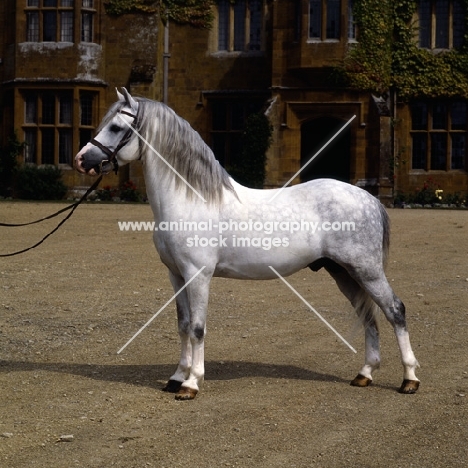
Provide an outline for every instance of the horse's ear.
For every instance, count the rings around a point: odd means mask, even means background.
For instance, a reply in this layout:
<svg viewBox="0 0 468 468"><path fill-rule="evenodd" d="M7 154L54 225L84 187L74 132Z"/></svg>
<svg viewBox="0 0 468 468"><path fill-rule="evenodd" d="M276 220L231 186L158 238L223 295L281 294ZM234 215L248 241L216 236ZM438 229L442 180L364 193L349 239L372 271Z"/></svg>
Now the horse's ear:
<svg viewBox="0 0 468 468"><path fill-rule="evenodd" d="M138 109L138 105L134 98L133 98L127 90L127 89L123 87L122 90L123 94L120 94L119 92L119 98L120 100L124 100L130 107L136 111Z"/></svg>
<svg viewBox="0 0 468 468"><path fill-rule="evenodd" d="M119 101L125 101L125 96L121 93L119 92L118 88L115 88L118 98Z"/></svg>

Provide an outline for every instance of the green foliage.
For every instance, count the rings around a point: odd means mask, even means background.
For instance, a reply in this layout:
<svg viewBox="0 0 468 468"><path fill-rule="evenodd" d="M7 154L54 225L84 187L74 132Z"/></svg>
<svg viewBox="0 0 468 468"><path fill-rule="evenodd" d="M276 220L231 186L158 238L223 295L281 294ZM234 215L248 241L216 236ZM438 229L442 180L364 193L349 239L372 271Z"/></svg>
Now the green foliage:
<svg viewBox="0 0 468 468"><path fill-rule="evenodd" d="M118 196L118 190L114 189L110 186L105 186L100 189L96 191L96 195L99 200L104 201L111 201L113 198Z"/></svg>
<svg viewBox="0 0 468 468"><path fill-rule="evenodd" d="M155 13L159 11L159 7L160 1L152 0L108 0L104 2L106 12L110 15L120 16L121 15L131 13Z"/></svg>
<svg viewBox="0 0 468 468"><path fill-rule="evenodd" d="M40 166L24 165L17 169L15 179L15 188L18 198L32 200L59 200L63 198L67 192L67 188L61 179L62 173L60 169L54 166Z"/></svg>
<svg viewBox="0 0 468 468"><path fill-rule="evenodd" d="M433 206L446 205L450 205L459 207L466 204L468 198L468 194L464 195L460 193L446 193L441 189L441 185L435 181L432 177L428 177L424 182L422 186L417 188L413 193L406 194L401 192L396 195L393 202L398 206L404 204L413 204L425 206L429 205Z"/></svg>
<svg viewBox="0 0 468 468"><path fill-rule="evenodd" d="M159 13L164 22L169 19L180 24L187 24L199 28L208 28L212 26L213 16L211 7L216 3L216 0L105 0L106 12L110 15L114 15L118 16L130 13L145 13L150 14Z"/></svg>
<svg viewBox="0 0 468 468"><path fill-rule="evenodd" d="M130 180L123 184L120 190L120 196L121 200L133 202L138 202L142 199L141 195L138 191L136 185Z"/></svg>
<svg viewBox="0 0 468 468"><path fill-rule="evenodd" d="M113 188L109 186L105 186L101 189L96 192L96 196L102 201L112 201L114 197L118 197L121 201L138 202L142 201L142 197L137 188L135 184L130 180L122 185L120 189Z"/></svg>
<svg viewBox="0 0 468 468"><path fill-rule="evenodd" d="M441 97L459 97L468 98L468 27L466 29L464 45L458 50L442 51L436 52L418 47L418 29L412 20L417 8L417 0L356 0L354 14L359 32L358 44L352 47L341 68L342 76L346 79L345 83L353 88L382 94L392 87L396 89L401 99ZM468 25L468 0L462 0L465 10L465 23Z"/></svg>
<svg viewBox="0 0 468 468"><path fill-rule="evenodd" d="M161 0L164 5L164 9L167 13L167 18L172 20L177 23L182 24L187 24L199 28L210 28L213 20L212 7L216 2L215 0Z"/></svg>
<svg viewBox="0 0 468 468"><path fill-rule="evenodd" d="M8 139L7 145L4 148L0 150L0 196L11 196L14 174L17 166L17 158L23 150L24 144L19 142L16 132Z"/></svg>
<svg viewBox="0 0 468 468"><path fill-rule="evenodd" d="M265 171L266 153L271 143L272 131L272 127L267 117L262 113L254 113L247 118L245 128L242 139L242 149L241 154L237 157L234 165L227 170L235 180L241 184L253 188L263 188L265 176Z"/></svg>
<svg viewBox="0 0 468 468"><path fill-rule="evenodd" d="M354 10L354 14L359 35L359 43L353 46L345 60L344 67L350 86L358 89L376 92L381 94L391 86L391 63L392 25L388 20L392 13L392 0L356 0Z"/></svg>

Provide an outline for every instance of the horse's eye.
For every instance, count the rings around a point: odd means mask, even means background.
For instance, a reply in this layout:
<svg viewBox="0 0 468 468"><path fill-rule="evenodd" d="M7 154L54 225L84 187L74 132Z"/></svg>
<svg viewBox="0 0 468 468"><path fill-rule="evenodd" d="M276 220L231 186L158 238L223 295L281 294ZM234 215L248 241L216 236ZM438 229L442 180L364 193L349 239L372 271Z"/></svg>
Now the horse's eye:
<svg viewBox="0 0 468 468"><path fill-rule="evenodd" d="M117 126L119 125L114 124L112 126L111 124L110 131L116 133L117 133L121 131L121 127Z"/></svg>

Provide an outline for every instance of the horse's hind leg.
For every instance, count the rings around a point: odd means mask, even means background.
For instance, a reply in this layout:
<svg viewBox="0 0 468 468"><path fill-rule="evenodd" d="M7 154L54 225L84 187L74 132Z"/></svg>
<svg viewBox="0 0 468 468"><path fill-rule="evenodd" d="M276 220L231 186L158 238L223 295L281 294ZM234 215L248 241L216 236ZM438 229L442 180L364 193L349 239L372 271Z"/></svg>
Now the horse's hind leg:
<svg viewBox="0 0 468 468"><path fill-rule="evenodd" d="M375 314L377 306L368 295L354 279L349 274L346 269L333 262L330 262L324 266L336 282L340 290L352 304L357 314L365 329L365 361L363 366L356 377L351 381L351 385L362 387L368 386L372 381L372 372L380 367L380 344L378 327Z"/></svg>
<svg viewBox="0 0 468 468"><path fill-rule="evenodd" d="M404 369L404 379L399 391L408 394L414 393L418 390L419 384L419 380L415 374L415 370L419 365L411 347L409 335L406 325L405 311L405 307L403 303L394 293L383 272L374 279L363 281L362 285L368 293L383 311L387 319L393 326L401 354L401 358Z"/></svg>

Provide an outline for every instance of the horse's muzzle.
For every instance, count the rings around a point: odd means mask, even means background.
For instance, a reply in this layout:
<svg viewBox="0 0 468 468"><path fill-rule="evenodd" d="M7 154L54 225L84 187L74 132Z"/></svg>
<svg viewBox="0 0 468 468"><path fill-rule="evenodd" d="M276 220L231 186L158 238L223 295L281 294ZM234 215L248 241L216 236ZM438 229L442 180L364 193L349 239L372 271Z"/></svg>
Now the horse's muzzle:
<svg viewBox="0 0 468 468"><path fill-rule="evenodd" d="M75 156L75 166L79 173L95 176L101 174L105 174L109 173L113 170L116 171L117 167L117 161L115 160L112 162L104 158L101 152L97 152L93 151L94 147L90 142Z"/></svg>

